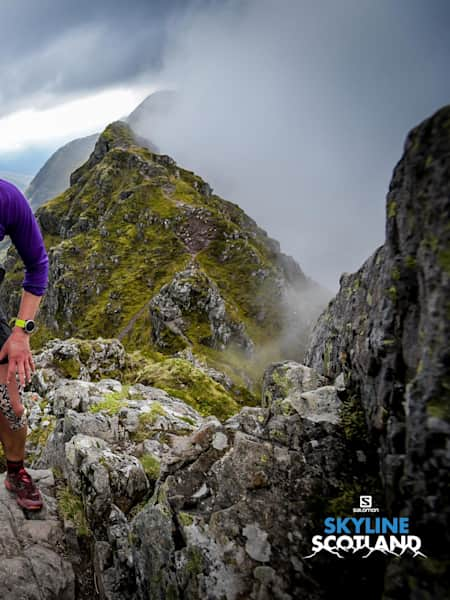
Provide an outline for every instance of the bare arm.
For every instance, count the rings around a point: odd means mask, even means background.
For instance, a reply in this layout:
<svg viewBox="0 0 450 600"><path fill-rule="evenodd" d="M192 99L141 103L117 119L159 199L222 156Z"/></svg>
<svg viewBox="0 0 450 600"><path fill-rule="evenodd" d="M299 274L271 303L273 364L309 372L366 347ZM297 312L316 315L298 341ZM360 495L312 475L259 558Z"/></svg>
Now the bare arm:
<svg viewBox="0 0 450 600"><path fill-rule="evenodd" d="M0 352L0 360L8 355L7 385L14 379L17 370L20 382L23 387L27 381L31 381L31 376L35 368L30 348L30 337L21 327L13 326L12 333L3 346ZM42 296L37 296L23 289L20 306L18 314L18 318L26 320L35 318Z"/></svg>
<svg viewBox="0 0 450 600"><path fill-rule="evenodd" d="M23 291L18 316L21 320L34 319L42 296L45 292L48 280L48 259L43 238L38 223L26 198L14 185L4 180L0 180L0 222L4 230L5 234L9 235L25 266L25 278L22 283ZM30 379L35 366L32 359L28 334L19 327L14 326L11 334L0 350L0 360L8 356L7 384L15 380L15 373L18 372L20 382L23 387Z"/></svg>

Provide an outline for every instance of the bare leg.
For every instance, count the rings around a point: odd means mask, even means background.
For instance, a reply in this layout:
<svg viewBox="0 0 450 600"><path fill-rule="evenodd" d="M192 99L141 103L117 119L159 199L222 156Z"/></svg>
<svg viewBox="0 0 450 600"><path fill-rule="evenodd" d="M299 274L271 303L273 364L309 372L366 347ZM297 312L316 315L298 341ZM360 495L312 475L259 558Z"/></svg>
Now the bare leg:
<svg viewBox="0 0 450 600"><path fill-rule="evenodd" d="M3 446L6 458L15 461L24 459L25 453L25 443L28 429L26 423L19 429L15 430L11 429L11 425L7 418L0 410L0 440ZM7 387L8 393L11 400L11 404L16 408L20 403L20 397L18 387L16 381L12 381ZM8 364L0 364L0 384L5 384Z"/></svg>

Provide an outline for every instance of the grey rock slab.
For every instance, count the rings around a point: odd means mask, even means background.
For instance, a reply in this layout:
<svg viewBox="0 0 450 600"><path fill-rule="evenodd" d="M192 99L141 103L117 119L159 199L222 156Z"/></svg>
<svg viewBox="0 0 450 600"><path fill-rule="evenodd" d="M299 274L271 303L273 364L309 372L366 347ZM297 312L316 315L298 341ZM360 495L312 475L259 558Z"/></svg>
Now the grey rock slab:
<svg viewBox="0 0 450 600"><path fill-rule="evenodd" d="M40 489L44 499L44 508L39 511L24 511L17 503L15 496L4 487L5 473L0 474L0 551L2 558L0 562L0 598L7 600L75 600L75 578L71 564L64 557L64 535L62 527L57 517L54 495L54 481L52 471L27 469Z"/></svg>
<svg viewBox="0 0 450 600"><path fill-rule="evenodd" d="M291 403L299 415L309 419L315 422L326 421L335 424L339 423L339 411L341 404L335 386L324 386L313 391L307 392L301 394L300 400L296 399L291 400Z"/></svg>

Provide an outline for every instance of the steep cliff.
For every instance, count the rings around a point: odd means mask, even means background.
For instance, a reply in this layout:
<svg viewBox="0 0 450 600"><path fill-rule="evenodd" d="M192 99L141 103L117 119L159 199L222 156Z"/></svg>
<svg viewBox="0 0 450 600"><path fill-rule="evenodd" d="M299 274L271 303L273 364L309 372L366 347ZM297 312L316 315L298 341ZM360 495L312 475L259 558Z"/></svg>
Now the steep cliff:
<svg viewBox="0 0 450 600"><path fill-rule="evenodd" d="M387 199L386 241L355 274L342 276L340 291L322 315L314 331L305 362L329 378L344 373L348 388L362 404L373 445L379 447L381 475L384 483L386 508L391 513L409 515L417 535L421 536L430 559L421 561L406 558L390 564L384 598L443 598L449 583L450 537L450 452L450 167L450 107L445 107L412 131L407 138L403 157L395 168Z"/></svg>

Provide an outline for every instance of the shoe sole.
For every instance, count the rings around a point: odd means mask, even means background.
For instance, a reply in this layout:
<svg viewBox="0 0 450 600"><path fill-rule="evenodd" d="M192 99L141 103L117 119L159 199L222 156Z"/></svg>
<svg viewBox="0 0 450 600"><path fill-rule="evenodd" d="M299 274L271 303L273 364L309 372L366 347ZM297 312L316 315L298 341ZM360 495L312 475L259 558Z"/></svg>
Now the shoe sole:
<svg viewBox="0 0 450 600"><path fill-rule="evenodd" d="M43 508L43 503L38 504L34 506L30 506L25 503L17 496L16 495L16 500L19 505L23 508L27 510L39 510ZM12 489L11 485L6 478L4 482L6 489L12 493L17 494L16 490L13 487Z"/></svg>

